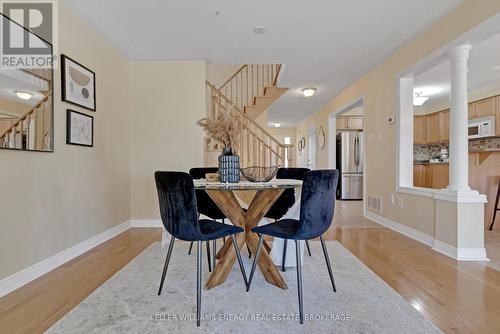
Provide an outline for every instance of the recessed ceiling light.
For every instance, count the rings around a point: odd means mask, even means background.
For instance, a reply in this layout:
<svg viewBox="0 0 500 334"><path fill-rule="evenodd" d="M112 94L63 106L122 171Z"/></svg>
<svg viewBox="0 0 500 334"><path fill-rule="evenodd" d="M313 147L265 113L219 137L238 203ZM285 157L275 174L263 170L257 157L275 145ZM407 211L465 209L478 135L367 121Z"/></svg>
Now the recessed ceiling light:
<svg viewBox="0 0 500 334"><path fill-rule="evenodd" d="M301 90L302 94L302 96L306 98L311 97L316 94L317 89L313 87L309 87Z"/></svg>
<svg viewBox="0 0 500 334"><path fill-rule="evenodd" d="M254 28L253 32L256 34L263 34L268 30L263 26L258 26Z"/></svg>
<svg viewBox="0 0 500 334"><path fill-rule="evenodd" d="M15 91L16 96L21 99L26 100L30 100L33 95L32 93L21 91Z"/></svg>

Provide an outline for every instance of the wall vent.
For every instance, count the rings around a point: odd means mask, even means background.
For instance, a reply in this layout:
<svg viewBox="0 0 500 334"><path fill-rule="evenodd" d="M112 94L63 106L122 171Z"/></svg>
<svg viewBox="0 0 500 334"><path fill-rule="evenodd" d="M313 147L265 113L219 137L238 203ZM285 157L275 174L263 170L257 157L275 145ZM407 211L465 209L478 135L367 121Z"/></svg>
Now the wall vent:
<svg viewBox="0 0 500 334"><path fill-rule="evenodd" d="M382 197L377 197L367 195L367 209L368 209L379 214L382 214Z"/></svg>

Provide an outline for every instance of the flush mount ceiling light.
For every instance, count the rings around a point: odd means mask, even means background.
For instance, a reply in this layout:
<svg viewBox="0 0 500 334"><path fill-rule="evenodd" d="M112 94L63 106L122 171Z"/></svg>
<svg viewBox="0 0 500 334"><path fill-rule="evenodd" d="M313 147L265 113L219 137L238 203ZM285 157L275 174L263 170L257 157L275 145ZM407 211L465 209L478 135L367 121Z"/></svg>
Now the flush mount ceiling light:
<svg viewBox="0 0 500 334"><path fill-rule="evenodd" d="M273 125L275 125L273 126L277 128L281 126L281 123L278 122L274 122Z"/></svg>
<svg viewBox="0 0 500 334"><path fill-rule="evenodd" d="M316 94L317 89L313 87L309 87L301 90L302 94L303 97L306 98L311 97Z"/></svg>
<svg viewBox="0 0 500 334"><path fill-rule="evenodd" d="M422 91L414 91L413 100L413 105L416 106L420 106L424 104L429 98L430 97L422 96Z"/></svg>
<svg viewBox="0 0 500 334"><path fill-rule="evenodd" d="M253 32L256 34L263 34L268 30L263 26L258 26L254 28Z"/></svg>
<svg viewBox="0 0 500 334"><path fill-rule="evenodd" d="M13 92L15 93L17 97L23 100L30 100L33 95L32 93L21 91L17 91Z"/></svg>

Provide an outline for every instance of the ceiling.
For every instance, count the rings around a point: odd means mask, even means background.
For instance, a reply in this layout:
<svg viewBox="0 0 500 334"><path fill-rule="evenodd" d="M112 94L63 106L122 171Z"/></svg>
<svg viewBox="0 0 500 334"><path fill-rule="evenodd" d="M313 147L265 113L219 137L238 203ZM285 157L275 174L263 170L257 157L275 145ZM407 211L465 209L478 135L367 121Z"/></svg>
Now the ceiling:
<svg viewBox="0 0 500 334"><path fill-rule="evenodd" d="M499 33L481 42L472 45L468 65L468 88L469 94L475 93L482 90L500 89L500 33ZM451 78L450 71L451 70L449 61L445 61L434 67L414 77L414 86L416 90L425 89L431 87L437 89L436 93L432 94L429 99L424 103L423 107L434 111L432 107L436 105L439 106L445 105L450 103Z"/></svg>
<svg viewBox="0 0 500 334"><path fill-rule="evenodd" d="M116 0L63 0L79 14L94 25L131 59L163 59L176 60L203 59L215 64L236 64L247 63L262 64L277 63L286 64L279 86L291 88L269 109L269 121L282 123L286 126L294 125L319 109L337 94L376 65L397 48L458 5L463 0L421 0L417 1L383 0L362 1L358 0L264 0L242 1L227 0L195 1L152 0L144 1ZM306 99L300 98L300 89L309 86L317 87L317 94L312 98ZM253 34L255 26L264 26L268 30L263 34Z"/></svg>

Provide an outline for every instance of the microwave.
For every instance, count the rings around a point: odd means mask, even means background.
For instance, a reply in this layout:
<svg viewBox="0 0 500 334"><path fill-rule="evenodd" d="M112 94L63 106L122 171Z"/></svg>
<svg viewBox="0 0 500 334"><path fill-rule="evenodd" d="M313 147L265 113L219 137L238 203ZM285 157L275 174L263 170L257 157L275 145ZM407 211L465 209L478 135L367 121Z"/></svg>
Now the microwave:
<svg viewBox="0 0 500 334"><path fill-rule="evenodd" d="M469 120L468 129L468 139L474 139L495 136L495 116L491 116L487 117Z"/></svg>

